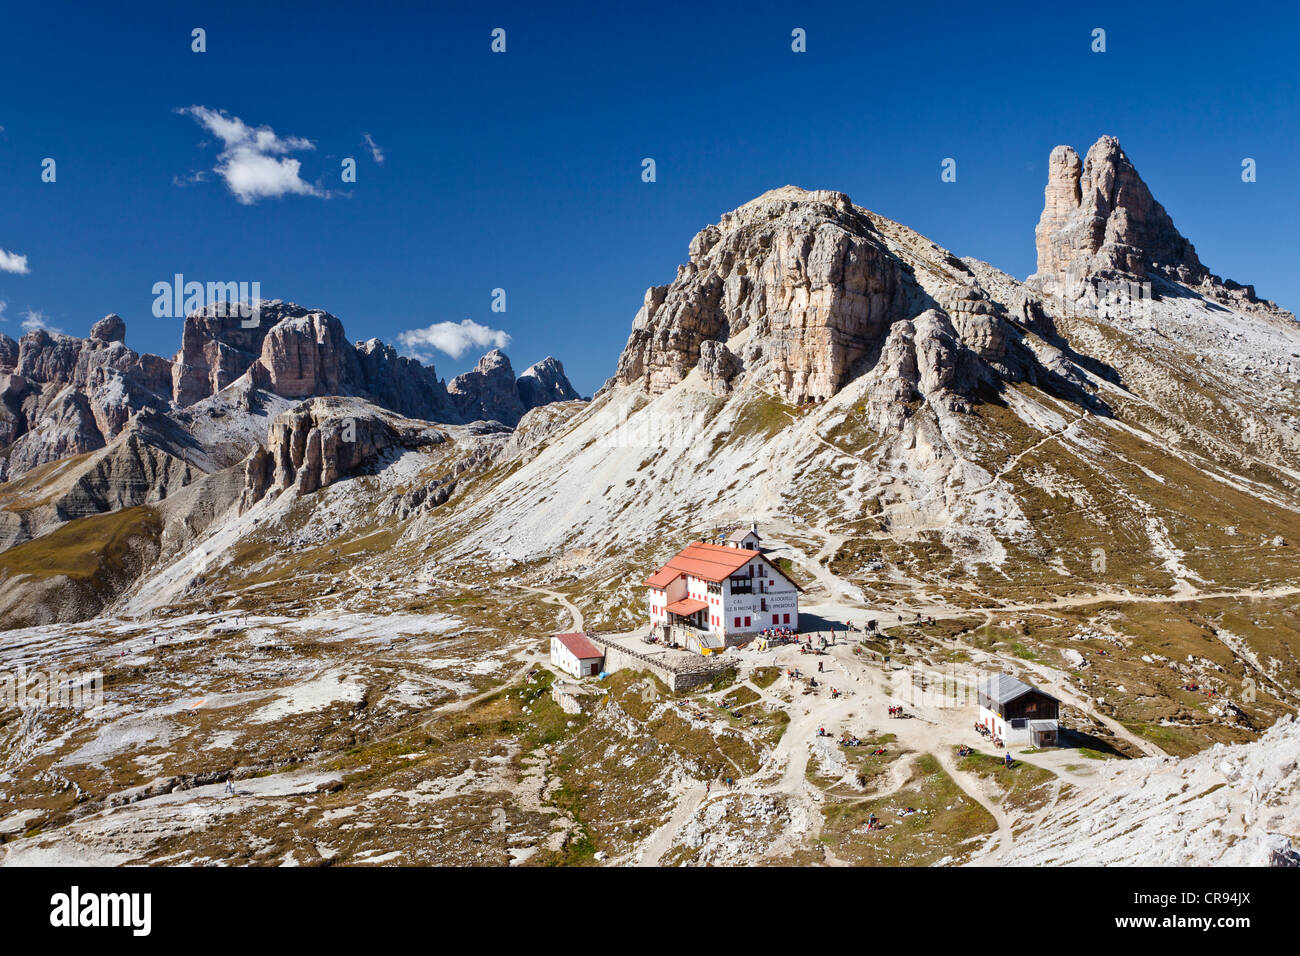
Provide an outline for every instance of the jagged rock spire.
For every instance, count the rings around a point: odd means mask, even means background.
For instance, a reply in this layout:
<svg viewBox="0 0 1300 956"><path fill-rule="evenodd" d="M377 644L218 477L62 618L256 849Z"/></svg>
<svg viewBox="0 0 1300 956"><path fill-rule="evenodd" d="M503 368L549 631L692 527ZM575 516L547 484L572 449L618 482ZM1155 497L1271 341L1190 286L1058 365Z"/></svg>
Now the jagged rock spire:
<svg viewBox="0 0 1300 956"><path fill-rule="evenodd" d="M1094 276L1122 276L1142 278L1152 273L1195 285L1208 275L1191 243L1179 233L1165 209L1157 202L1114 136L1102 136L1089 150L1083 162L1070 146L1058 146L1051 152L1044 210L1036 231L1038 266L1034 281L1062 290Z"/></svg>

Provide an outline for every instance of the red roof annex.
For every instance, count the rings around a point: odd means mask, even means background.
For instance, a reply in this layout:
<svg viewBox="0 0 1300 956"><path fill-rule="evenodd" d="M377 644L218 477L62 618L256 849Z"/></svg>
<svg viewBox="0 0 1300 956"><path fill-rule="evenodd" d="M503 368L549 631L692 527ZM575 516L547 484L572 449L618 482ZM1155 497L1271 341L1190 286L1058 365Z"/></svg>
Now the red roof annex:
<svg viewBox="0 0 1300 956"><path fill-rule="evenodd" d="M556 634L555 636L560 642L564 646L580 660L587 660L599 658L604 656L604 652L581 633Z"/></svg>

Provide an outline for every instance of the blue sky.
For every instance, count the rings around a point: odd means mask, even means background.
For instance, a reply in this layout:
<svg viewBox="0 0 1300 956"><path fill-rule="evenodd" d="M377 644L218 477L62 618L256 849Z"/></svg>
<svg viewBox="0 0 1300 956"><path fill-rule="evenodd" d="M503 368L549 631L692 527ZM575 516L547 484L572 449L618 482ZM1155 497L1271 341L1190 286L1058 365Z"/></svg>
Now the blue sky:
<svg viewBox="0 0 1300 956"><path fill-rule="evenodd" d="M179 344L180 320L153 316L153 285L178 273L203 281L259 281L263 295L327 309L343 319L350 337L397 340L401 332L466 319L505 333L516 369L553 353L585 395L611 374L646 286L670 282L694 232L762 191L785 184L842 190L858 203L913 227L958 254L978 256L1022 278L1035 269L1033 240L1051 147L1066 142L1082 152L1102 133L1113 133L1209 267L1294 310L1300 305L1296 226L1300 219L1300 91L1294 53L1299 15L1285 6L1241 5L1025 4L573 4L575 5L379 3L9 4L0 41L0 272L1 330L17 338L31 316L77 336L108 311L125 317L131 346L170 356ZM297 160L300 194L238 198L218 172L224 142L184 109L198 106L272 132L260 169L282 175L281 159ZM431 354L440 375L469 368L484 349L473 345L459 356ZM939 180L944 157L957 159L957 183ZM791 29L807 30L807 53L791 52ZM1107 30L1107 53L1091 53L1091 30ZM342 183L340 162L357 159L357 183ZM1241 182L1242 158L1257 160L1258 181ZM207 53L190 52L194 27L206 29ZM657 182L641 182L642 158L656 159ZM495 27L506 29L507 53L489 50ZM45 157L57 162L57 182L40 182ZM232 176L249 156L235 136ZM495 288L506 289L506 312L490 309ZM362 138L368 132L384 155L379 164Z"/></svg>

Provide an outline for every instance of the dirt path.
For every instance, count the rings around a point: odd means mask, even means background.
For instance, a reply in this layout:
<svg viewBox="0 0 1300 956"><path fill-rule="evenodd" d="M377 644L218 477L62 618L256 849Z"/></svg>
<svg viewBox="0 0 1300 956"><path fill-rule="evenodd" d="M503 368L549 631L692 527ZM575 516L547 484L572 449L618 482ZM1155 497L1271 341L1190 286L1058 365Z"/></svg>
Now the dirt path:
<svg viewBox="0 0 1300 956"><path fill-rule="evenodd" d="M1091 412L1085 411L1079 416L1061 428L1048 434L1043 438L1027 447L1015 455L984 484L970 489L963 489L963 495L973 495L990 488L1019 466L1022 459L1048 443L1056 440L1062 437L1073 427L1091 416Z"/></svg>
<svg viewBox="0 0 1300 956"><path fill-rule="evenodd" d="M584 617L581 611L561 592L533 586L518 584L519 588L548 596L568 610L571 617L571 628L574 633L584 632Z"/></svg>
<svg viewBox="0 0 1300 956"><path fill-rule="evenodd" d="M635 865L642 867L657 866L663 854L671 848L681 830L703 804L707 795L705 787L693 786L684 789L680 793L677 805L668 822L654 832L643 846L640 856Z"/></svg>
<svg viewBox="0 0 1300 956"><path fill-rule="evenodd" d="M867 607L866 598L861 588L839 577L831 572L827 564L845 540L844 536L835 534L825 527L814 529L824 537L825 543L815 555L810 555L786 538L781 537L782 534L792 535L798 533L796 529L773 522L776 531L770 534L765 550L774 553L784 551L804 571L811 575L831 599L845 601L859 614Z"/></svg>
<svg viewBox="0 0 1300 956"><path fill-rule="evenodd" d="M1002 809L985 795L983 784L978 777L958 768L948 748L943 746L934 748L932 752L939 764L962 791L991 815L997 824L997 830L988 840L981 851L981 855L999 852L1013 843L1012 824Z"/></svg>

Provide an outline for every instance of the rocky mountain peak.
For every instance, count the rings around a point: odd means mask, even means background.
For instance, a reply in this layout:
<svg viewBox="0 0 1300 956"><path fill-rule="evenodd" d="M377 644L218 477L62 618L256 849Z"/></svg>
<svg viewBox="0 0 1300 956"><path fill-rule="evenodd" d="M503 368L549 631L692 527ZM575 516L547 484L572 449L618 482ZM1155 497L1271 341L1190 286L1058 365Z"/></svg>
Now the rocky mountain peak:
<svg viewBox="0 0 1300 956"><path fill-rule="evenodd" d="M0 334L0 451L0 480L17 476L39 464L101 448L119 433L129 418L147 405L176 414L206 404L207 413L234 407L214 396L240 381L243 411L252 415L252 391L291 400L341 395L369 400L385 409L413 419L453 423L490 417L512 426L535 405L577 398L559 363L550 358L531 368L518 383L508 358L498 350L488 353L469 377L461 377L461 393L455 403L432 366L402 355L378 340L354 344L347 339L342 321L328 312L278 300L266 300L255 319L219 304L196 310L184 319L181 347L172 360L134 352L125 345L126 324L116 313L97 321L85 339L39 329L28 331L19 342ZM224 426L239 446L247 442L246 428L228 418Z"/></svg>
<svg viewBox="0 0 1300 956"><path fill-rule="evenodd" d="M1031 374L1034 361L1007 324L1005 307L996 303L970 266L910 229L854 205L845 193L785 187L768 192L730 212L698 234L690 245L690 259L670 285L649 288L620 361L613 384L636 385L657 396L696 372L706 389L722 397L748 381L794 405L829 399L860 375L873 374L881 385L867 404L867 415L877 426L894 428L918 394L961 408L978 382Z"/></svg>
<svg viewBox="0 0 1300 956"><path fill-rule="evenodd" d="M562 363L553 357L549 356L525 370L519 377L516 384L522 402L529 410L549 403L575 400L580 397L567 378Z"/></svg>
<svg viewBox="0 0 1300 956"><path fill-rule="evenodd" d="M1038 256L1037 280L1064 290L1088 277L1111 275L1144 278L1152 272L1186 284L1197 284L1208 275L1191 243L1181 235L1163 206L1158 203L1115 137L1107 135L1097 139L1082 162L1070 146L1058 146L1051 152L1044 210L1035 233Z"/></svg>
<svg viewBox="0 0 1300 956"><path fill-rule="evenodd" d="M448 391L459 412L467 420L494 420L514 425L527 410L519 397L515 375L509 359L500 349L494 349L480 358L474 369L453 378L448 385Z"/></svg>
<svg viewBox="0 0 1300 956"><path fill-rule="evenodd" d="M90 331L90 338L104 343L125 342L126 326L124 320L116 314L109 314L94 324Z"/></svg>
<svg viewBox="0 0 1300 956"><path fill-rule="evenodd" d="M84 339L40 329L29 330L17 344L16 355L8 342L0 342L0 449L9 446L0 469L0 480L17 475L40 464L100 448L119 433L129 418L145 405L167 406L171 383L171 364L158 356L136 353L124 345L125 323L115 314L96 322L90 337Z"/></svg>
<svg viewBox="0 0 1300 956"><path fill-rule="evenodd" d="M1181 235L1163 206L1156 200L1115 137L1104 135L1095 142L1082 161L1070 146L1056 146L1050 154L1044 209L1036 230L1037 272L1027 280L1032 286L1049 294L1075 299L1097 293L1097 281L1165 280L1179 283L1220 304L1289 324L1295 317L1271 301L1258 298L1253 287L1214 275L1202 264L1191 242Z"/></svg>
<svg viewBox="0 0 1300 956"><path fill-rule="evenodd" d="M515 426L528 410L553 402L574 400L580 397L567 378L561 363L551 356L531 366L516 379L510 359L499 349L493 349L480 358L473 370L457 376L448 384L447 390L461 416L467 421L481 420L496 421Z"/></svg>
<svg viewBox="0 0 1300 956"><path fill-rule="evenodd" d="M914 284L875 226L869 213L853 205L846 194L787 186L766 193L728 213L696 235L689 245L689 259L671 284L648 289L614 378L620 384L639 383L656 395L683 380L699 364L712 387L721 387L743 367L761 369L785 399L796 403L827 398L834 394L894 320L915 313ZM742 351L732 356L704 343L712 341ZM748 331L743 348L735 339Z"/></svg>

